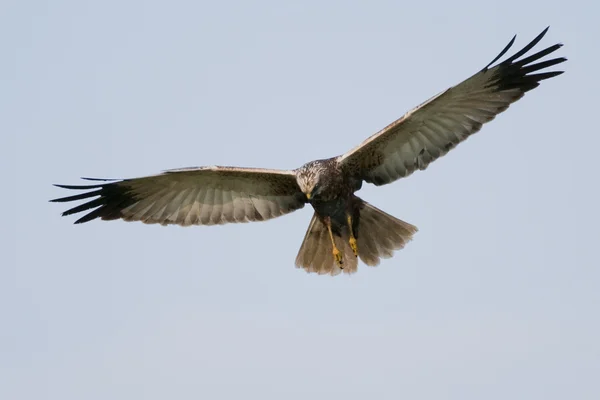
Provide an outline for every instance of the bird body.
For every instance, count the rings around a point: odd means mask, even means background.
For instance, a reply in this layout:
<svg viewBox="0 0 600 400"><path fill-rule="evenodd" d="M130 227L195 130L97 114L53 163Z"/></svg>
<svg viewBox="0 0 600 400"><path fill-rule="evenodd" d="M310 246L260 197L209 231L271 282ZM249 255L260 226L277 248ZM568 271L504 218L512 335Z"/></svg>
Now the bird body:
<svg viewBox="0 0 600 400"><path fill-rule="evenodd" d="M358 218L359 199L352 194L361 188L362 184L362 180L356 178L344 172L337 161L337 157L328 159L312 161L304 165L296 171L298 185L303 192L307 193L307 197L308 201L314 209L316 213L321 219L330 218L334 232L338 233L346 223L346 217L349 212L355 217ZM312 182L316 182L316 186L309 186ZM310 182L308 185L304 182Z"/></svg>
<svg viewBox="0 0 600 400"><path fill-rule="evenodd" d="M98 183L82 186L56 185L65 189L84 190L81 194L56 199L51 201L66 202L95 198L64 212L63 215L89 211L75 223L87 222L97 218L108 220L119 219L149 223L188 225L207 225L267 220L292 212L309 204L314 208L314 213L296 259L296 265L310 272L335 275L341 272L351 273L357 271L358 259L371 266L379 265L381 258L391 257L394 251L403 248L416 232L417 228L378 209L355 195L365 181L378 186L387 184L421 170L475 133L543 80L559 75L564 71L537 72L567 60L563 57L536 62L562 46L557 44L521 59L547 33L547 29L516 54L492 67L513 45L515 37L494 60L473 76L431 98L367 139L357 147L337 157L312 161L292 171L234 167L202 167L171 170L152 176L114 181L91 179Z"/></svg>

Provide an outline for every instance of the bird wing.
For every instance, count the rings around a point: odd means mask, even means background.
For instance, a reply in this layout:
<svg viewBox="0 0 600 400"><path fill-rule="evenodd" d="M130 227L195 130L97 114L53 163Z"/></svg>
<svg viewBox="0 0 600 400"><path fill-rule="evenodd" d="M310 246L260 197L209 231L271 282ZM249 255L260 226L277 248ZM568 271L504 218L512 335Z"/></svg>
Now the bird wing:
<svg viewBox="0 0 600 400"><path fill-rule="evenodd" d="M215 166L170 170L158 175L83 186L55 185L62 188L89 190L82 194L50 200L54 202L67 202L95 197L99 197L64 212L63 216L94 209L75 222L78 223L87 222L97 218L105 220L122 219L128 221L142 221L146 223L175 224L186 226L191 225L208 225L238 222L261 221L281 216L303 207L306 201L297 184L294 172L290 171Z"/></svg>
<svg viewBox="0 0 600 400"><path fill-rule="evenodd" d="M409 175L417 170L424 170L430 163L443 155L474 133L480 130L483 124L490 121L508 108L510 104L523 97L524 93L538 86L540 81L562 74L564 71L536 72L545 68L564 62L566 58L557 58L533 63L560 48L563 44L557 44L517 61L539 42L548 30L547 28L520 51L494 67L489 67L507 52L514 42L516 35L499 55L489 64L479 72L457 85L435 96L417 107L366 140L362 144L336 159L347 173L376 185L383 185Z"/></svg>

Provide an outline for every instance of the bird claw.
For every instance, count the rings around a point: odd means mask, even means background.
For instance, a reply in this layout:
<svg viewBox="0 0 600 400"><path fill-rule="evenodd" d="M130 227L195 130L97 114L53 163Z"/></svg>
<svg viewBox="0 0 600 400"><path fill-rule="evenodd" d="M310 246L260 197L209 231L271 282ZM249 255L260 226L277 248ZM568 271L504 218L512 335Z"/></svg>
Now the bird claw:
<svg viewBox="0 0 600 400"><path fill-rule="evenodd" d="M347 218L347 222L349 231L350 238L349 239L349 243L356 258L357 256L358 258L358 250L357 241L354 235L353 228L352 216L348 213L346 217Z"/></svg>
<svg viewBox="0 0 600 400"><path fill-rule="evenodd" d="M341 252L336 248L334 248L333 251L333 255L336 262L339 267L343 269L343 261Z"/></svg>
<svg viewBox="0 0 600 400"><path fill-rule="evenodd" d="M355 237L353 236L351 236L349 240L349 243L352 249L355 256L357 257L358 255L358 250L357 241Z"/></svg>

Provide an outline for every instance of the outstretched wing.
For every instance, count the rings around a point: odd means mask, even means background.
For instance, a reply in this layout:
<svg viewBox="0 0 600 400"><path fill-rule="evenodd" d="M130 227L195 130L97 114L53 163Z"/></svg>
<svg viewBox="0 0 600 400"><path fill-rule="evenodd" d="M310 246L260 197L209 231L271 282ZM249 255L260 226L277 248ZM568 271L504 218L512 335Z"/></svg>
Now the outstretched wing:
<svg viewBox="0 0 600 400"><path fill-rule="evenodd" d="M435 96L409 112L344 155L338 157L338 161L347 173L376 185L383 185L409 175L415 171L425 169L430 163L443 155L474 133L480 130L483 124L490 121L508 108L510 104L523 97L524 93L538 86L540 81L562 74L564 71L536 72L563 62L566 58L556 58L535 63L536 61L560 48L562 44L553 45L539 52L517 61L537 44L547 32L548 27L521 51L490 69L490 66L503 56L513 44L516 36L510 42L494 60L479 72L461 83Z"/></svg>
<svg viewBox="0 0 600 400"><path fill-rule="evenodd" d="M171 170L152 176L83 186L55 185L64 189L89 190L81 194L50 200L54 202L67 202L98 197L83 204L65 211L62 216L92 210L74 223L87 222L97 218L108 220L119 219L149 223L188 225L209 225L236 222L263 221L286 214L303 207L306 201L304 196L297 185L294 171L287 171L216 166Z"/></svg>

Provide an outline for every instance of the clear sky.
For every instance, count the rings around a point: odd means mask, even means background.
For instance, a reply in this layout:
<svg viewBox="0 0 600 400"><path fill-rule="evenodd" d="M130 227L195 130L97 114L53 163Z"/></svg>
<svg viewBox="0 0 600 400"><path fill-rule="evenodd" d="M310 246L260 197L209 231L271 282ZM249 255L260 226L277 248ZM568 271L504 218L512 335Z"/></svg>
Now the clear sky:
<svg viewBox="0 0 600 400"><path fill-rule="evenodd" d="M230 1L14 1L4 2L0 16L0 112L4 223L1 228L4 259L0 272L0 398L5 399L402 399L600 399L600 273L597 253L599 246L598 135L598 4L591 1L416 2ZM516 33L518 50L548 25L552 27L538 48L564 42L557 56L568 57L564 75L545 82L463 144L422 172L383 188L366 185L359 194L377 207L420 227L414 242L375 269L360 265L357 275L336 277L308 275L293 264L313 210L309 208L269 222L211 227L163 227L117 221L73 225L74 217L59 217L65 206L47 201L68 194L51 183L78 184L80 176L122 178L149 175L171 168L214 164L294 169L309 160L341 154L427 98L471 75L489 62Z"/></svg>

